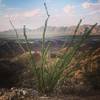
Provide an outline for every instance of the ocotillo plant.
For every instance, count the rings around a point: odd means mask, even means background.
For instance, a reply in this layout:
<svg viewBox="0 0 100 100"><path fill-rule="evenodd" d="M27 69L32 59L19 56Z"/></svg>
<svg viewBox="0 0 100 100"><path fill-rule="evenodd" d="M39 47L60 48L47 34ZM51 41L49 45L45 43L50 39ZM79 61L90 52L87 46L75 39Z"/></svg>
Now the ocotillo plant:
<svg viewBox="0 0 100 100"><path fill-rule="evenodd" d="M46 48L45 43L45 36L47 28L47 26L50 15L49 15L47 7L46 2L44 2L44 6L46 11L47 17L45 21L45 24L43 34L42 40L41 57L41 63L39 65L37 64L36 63L34 59L35 59L32 54L31 47L30 49L30 44L29 44L26 32L26 29L24 25L23 31L26 42L27 48L30 54L30 63L33 69L33 72L36 79L37 85L38 90L42 93L53 92L53 91L58 84L59 83L61 82L66 78L73 74L74 70L69 68L69 64L70 64L74 56L77 54L78 50L83 42L88 38L93 29L97 24L94 24L90 29L86 30L85 30L80 39L77 43L72 46L73 43L75 39L76 35L77 32L82 21L81 19L77 26L74 32L74 34L72 38L71 42L68 46L68 52L65 52L56 62L52 64L48 64L46 58L47 60L48 49L49 51L50 43ZM23 51L24 53L25 51L21 45L19 41L19 40L18 36L17 31L11 21L10 19L10 23L16 33L17 41L20 47ZM63 73L66 68L66 70L70 69L66 77L63 76ZM66 45L64 44L62 47L63 47ZM70 50L71 45L72 47Z"/></svg>
<svg viewBox="0 0 100 100"><path fill-rule="evenodd" d="M44 6L46 11L47 17L46 21L45 19L45 24L43 33L42 42L41 57L41 62L38 67L38 64L37 66L32 55L30 46L29 45L26 33L25 26L24 29L24 35L27 45L29 51L31 56L30 61L33 68L33 72L36 78L38 90L42 93L52 92L57 85L61 81L66 77L63 77L63 74L64 70L69 68L69 66L68 66L71 62L73 58L76 54L81 45L89 36L93 29L97 24L93 25L91 28L86 31L85 30L79 41L77 42L79 43L74 44L72 48L70 50L70 46L73 42L75 38L77 32L82 21L81 19L77 26L74 33L73 37L71 41L71 44L67 47L69 48L69 52L65 52L55 63L51 64L47 64L46 61L47 58L46 57L47 54L49 49L49 44L48 47L45 47L45 36L47 28L48 20L50 16L48 12L47 6L45 2L44 1ZM68 76L75 70L72 70L74 69L70 70ZM49 67L44 67L47 65ZM51 69L51 70L48 69L52 68Z"/></svg>

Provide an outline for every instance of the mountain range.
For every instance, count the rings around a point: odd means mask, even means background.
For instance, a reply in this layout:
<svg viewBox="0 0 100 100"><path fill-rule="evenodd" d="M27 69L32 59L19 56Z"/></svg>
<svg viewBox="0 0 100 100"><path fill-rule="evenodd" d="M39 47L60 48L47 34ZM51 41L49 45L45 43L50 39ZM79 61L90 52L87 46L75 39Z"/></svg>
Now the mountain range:
<svg viewBox="0 0 100 100"><path fill-rule="evenodd" d="M74 31L76 27L77 26L63 27L58 27L52 26L48 26L47 28L46 37L62 36L73 35ZM27 27L26 32L28 38L41 38L42 36L43 31L44 27L39 27L41 28L33 29L28 29ZM16 34L14 30L10 30L6 31L0 32L0 38L15 39L16 38ZM85 29L86 28L91 28L92 25L81 25L77 33L77 35L80 35ZM92 32L91 35L100 35L100 25L99 25L95 27ZM17 33L18 33L20 39L24 38L23 35L23 29L17 29Z"/></svg>

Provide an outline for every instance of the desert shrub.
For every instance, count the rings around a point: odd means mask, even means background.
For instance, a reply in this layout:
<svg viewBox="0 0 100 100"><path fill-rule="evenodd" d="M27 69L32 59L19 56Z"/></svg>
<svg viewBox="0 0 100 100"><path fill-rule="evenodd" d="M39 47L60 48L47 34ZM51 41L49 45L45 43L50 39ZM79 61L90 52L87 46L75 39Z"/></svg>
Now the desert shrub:
<svg viewBox="0 0 100 100"><path fill-rule="evenodd" d="M69 49L68 52L66 52L56 61L52 64L48 64L47 62L47 58L46 56L48 52L49 48L49 44L48 47L45 47L45 34L47 25L47 21L46 19L45 26L43 35L41 54L41 61L40 65L37 66L34 59L35 59L32 55L32 54L28 41L25 28L24 26L24 33L25 39L27 43L27 46L29 50L31 56L30 58L30 62L32 63L30 63L33 67L33 71L35 78L36 76L38 90L42 93L48 93L53 92L53 91L61 81L62 81L66 78L71 76L74 75L75 69L73 68L74 69L70 69L70 66L68 66L71 62L73 58L77 53L77 52L81 45L88 37L92 30L96 25L96 24L92 26L92 28L84 32L84 33L81 37L81 38L78 43L74 44L73 47L70 48L70 45L68 49ZM74 40L74 38L81 22L81 19L75 31L75 32L71 43L71 45ZM69 70L67 71L67 75L65 78L63 75L64 70Z"/></svg>
<svg viewBox="0 0 100 100"><path fill-rule="evenodd" d="M90 29L85 29L85 31L81 35L79 41L75 44L73 44L74 40L76 37L77 32L82 21L81 19L77 26L74 32L74 34L72 38L71 42L68 46L67 48L67 52L65 52L60 56L62 57L56 58L58 59L53 62L55 63L50 64L50 63L48 64L47 62L48 58L47 60L48 51L50 47L50 42L46 48L45 43L45 36L47 28L48 21L50 16L47 9L46 3L44 1L44 6L46 11L47 17L46 21L45 19L45 24L43 33L42 42L41 54L40 63L38 64L36 64L34 56L32 54L32 50L31 50L29 42L27 37L26 30L25 26L24 25L23 31L26 42L27 48L29 52L30 56L29 55L30 61L30 65L31 65L33 69L33 73L35 77L37 83L37 87L40 92L43 93L50 93L54 91L54 90L61 82L69 77L73 76L75 72L76 69L72 68L70 68L69 64L70 64L75 55L77 54L78 50L83 43L89 36L91 32L93 29L97 24L93 25ZM65 70L67 71L67 75L64 76L63 74ZM65 43L62 47L62 48L65 47Z"/></svg>

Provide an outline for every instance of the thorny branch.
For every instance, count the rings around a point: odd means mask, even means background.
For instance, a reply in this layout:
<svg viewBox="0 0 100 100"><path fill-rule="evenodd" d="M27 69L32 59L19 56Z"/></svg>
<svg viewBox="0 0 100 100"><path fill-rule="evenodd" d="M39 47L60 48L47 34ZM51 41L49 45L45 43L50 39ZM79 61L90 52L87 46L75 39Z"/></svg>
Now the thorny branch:
<svg viewBox="0 0 100 100"><path fill-rule="evenodd" d="M45 58L45 50L46 52L45 43L45 36L47 29L48 21L50 16L48 12L48 7L47 9L46 1L43 0L44 5L47 17L45 21L44 30L43 31L42 44L42 48L41 52L42 54L41 58L42 64L41 69L42 77L41 75L43 85L45 89L45 83L44 76L44 72ZM44 92L44 88L42 91Z"/></svg>
<svg viewBox="0 0 100 100"><path fill-rule="evenodd" d="M43 37L42 44L43 42L42 47L43 52L44 51L45 41L45 34L47 30L47 26L50 15L49 16L48 9L46 3L46 2L47 1L43 0L44 5L47 17L45 21L45 24L43 32Z"/></svg>
<svg viewBox="0 0 100 100"><path fill-rule="evenodd" d="M22 51L25 53L25 50L20 43L18 33L11 20L9 19L10 24L14 30L15 31L18 44Z"/></svg>

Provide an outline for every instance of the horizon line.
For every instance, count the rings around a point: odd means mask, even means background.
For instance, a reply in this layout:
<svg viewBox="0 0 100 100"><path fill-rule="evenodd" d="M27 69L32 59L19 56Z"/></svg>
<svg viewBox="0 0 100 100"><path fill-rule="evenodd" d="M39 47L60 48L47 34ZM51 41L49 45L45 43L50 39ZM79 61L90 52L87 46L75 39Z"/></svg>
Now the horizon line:
<svg viewBox="0 0 100 100"><path fill-rule="evenodd" d="M66 25L68 26L62 25L64 26L60 25L62 26L56 26L50 25L46 27L54 27L58 28L63 27L68 27L68 28L72 27L76 27L78 25L68 25L70 26ZM35 30L43 27L45 26L40 26L36 28L32 28L26 27L26 29L33 30ZM12 28L10 29L0 30L0 32L10 31L11 30L15 30ZM85 26L83 25L87 26L90 25L91 26L95 24L83 24L79 26ZM24 28L16 28L17 30L22 29ZM100 24L97 24L97 26L100 26Z"/></svg>

